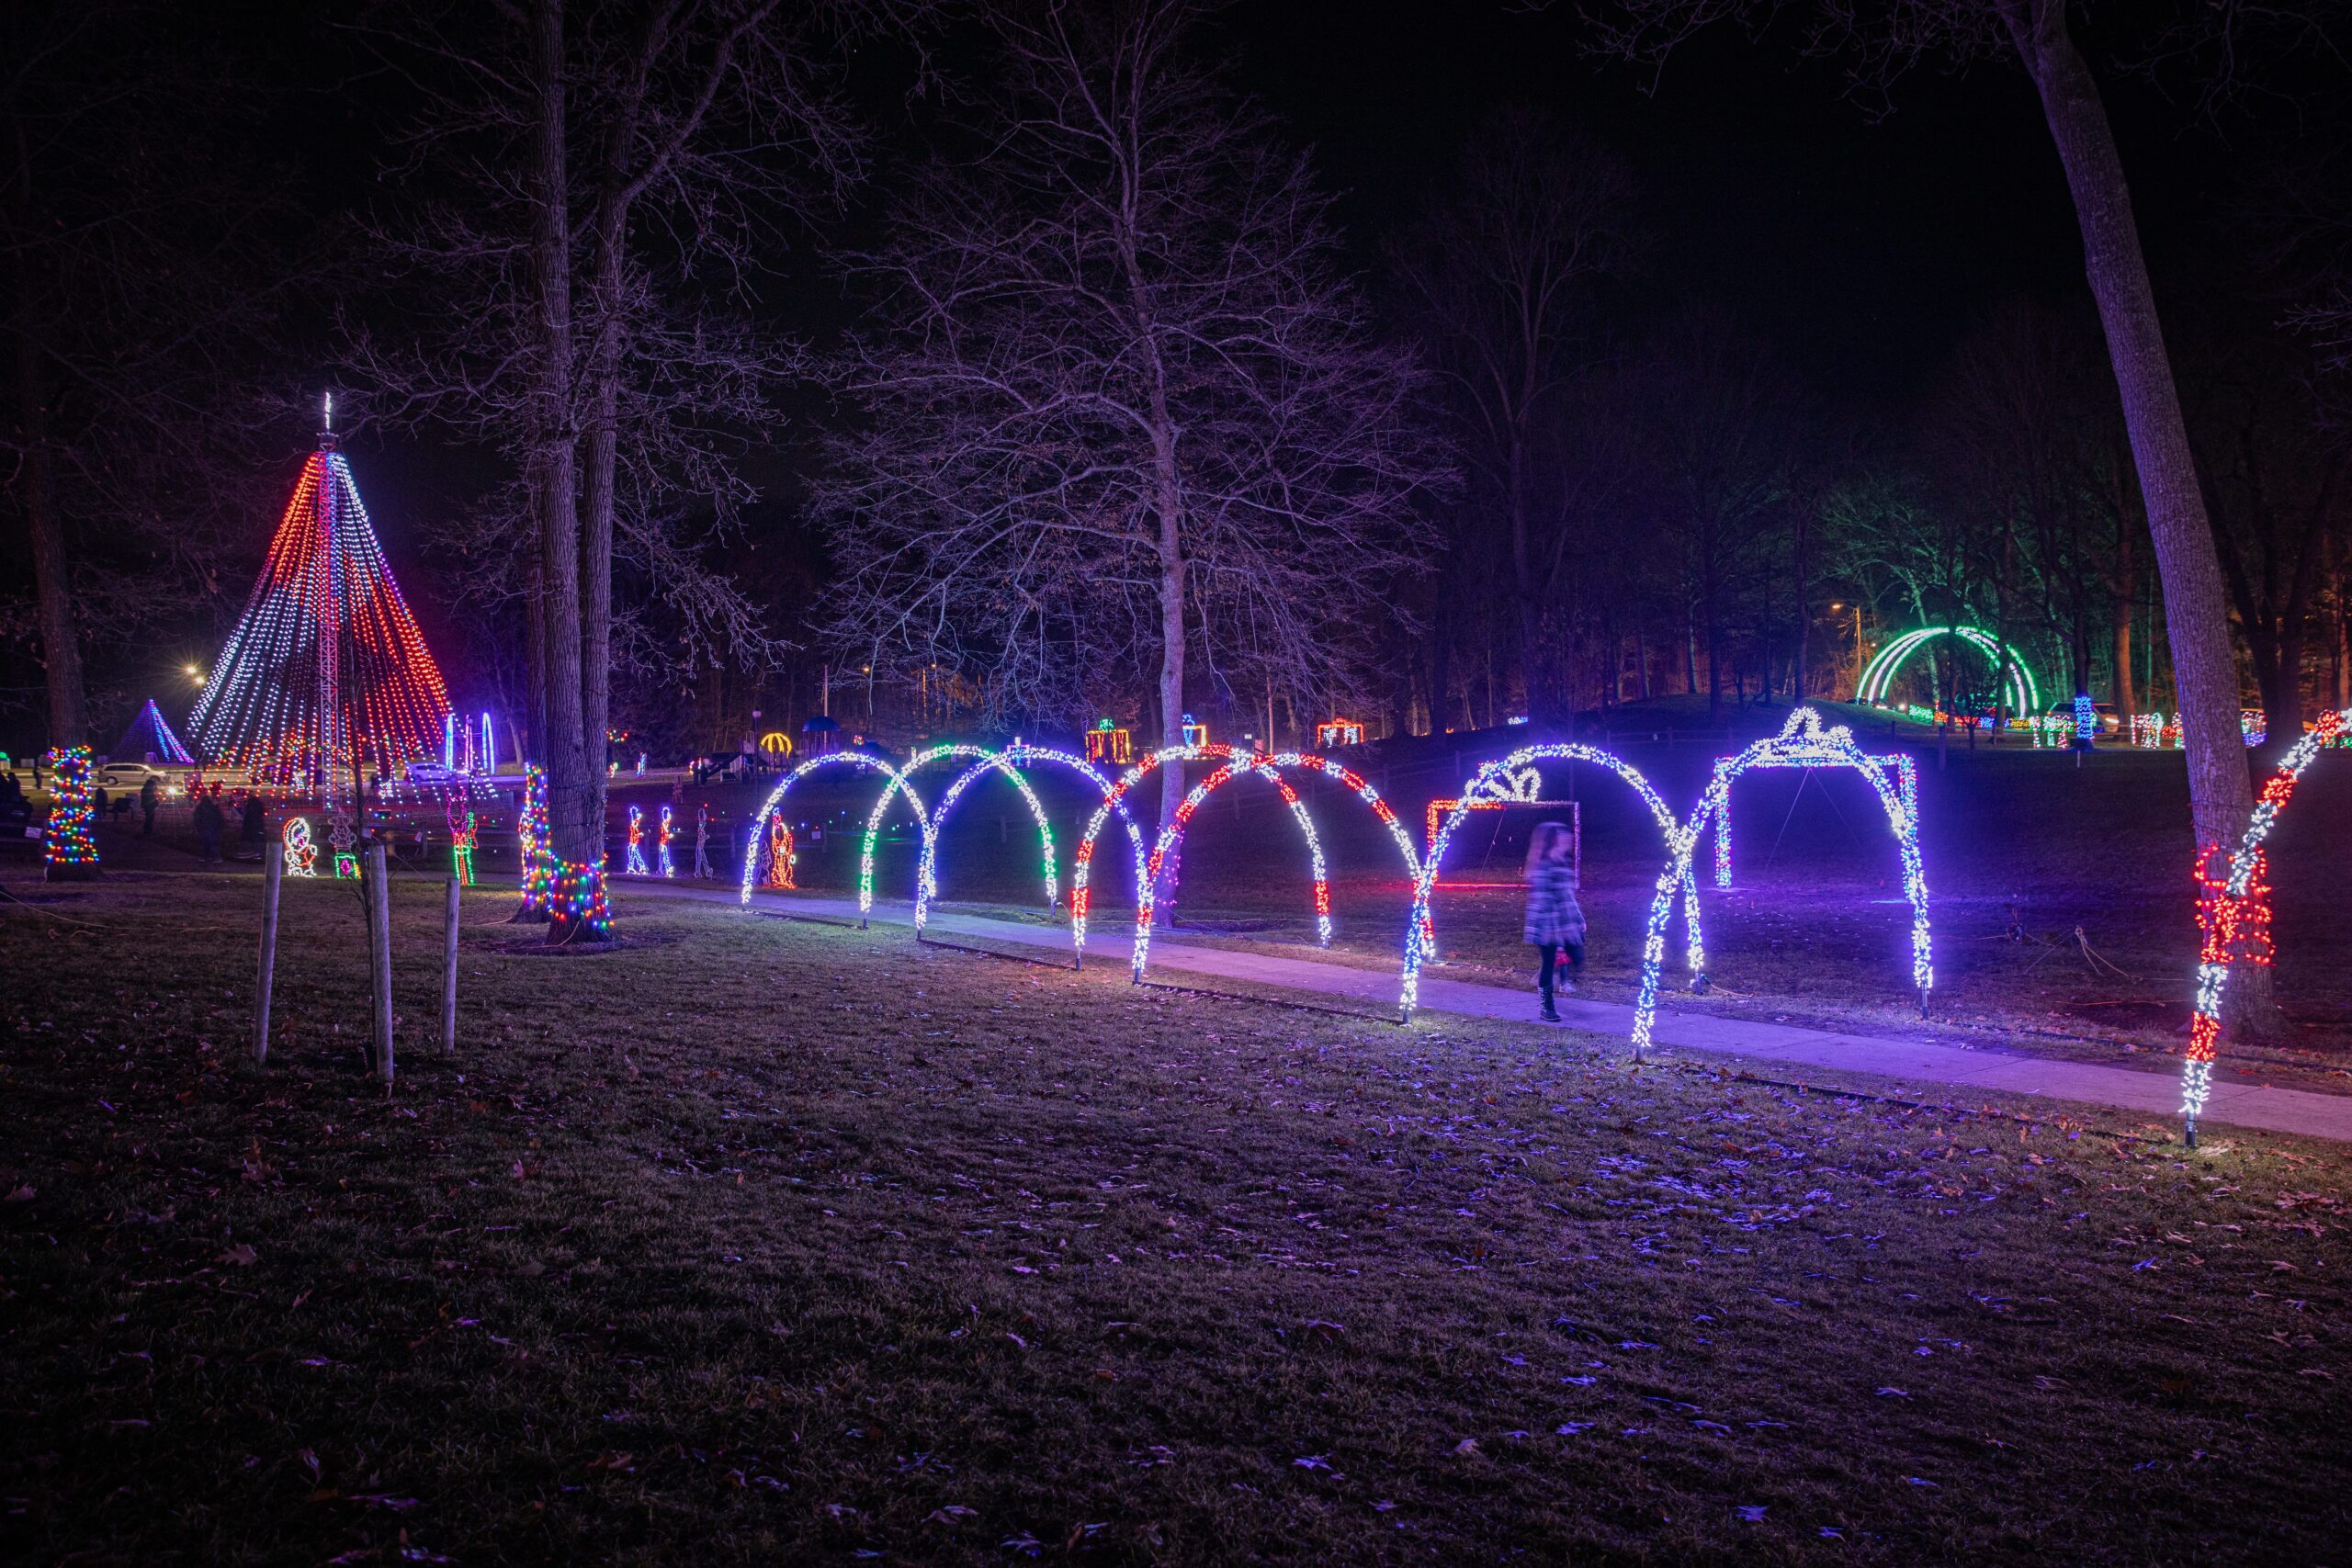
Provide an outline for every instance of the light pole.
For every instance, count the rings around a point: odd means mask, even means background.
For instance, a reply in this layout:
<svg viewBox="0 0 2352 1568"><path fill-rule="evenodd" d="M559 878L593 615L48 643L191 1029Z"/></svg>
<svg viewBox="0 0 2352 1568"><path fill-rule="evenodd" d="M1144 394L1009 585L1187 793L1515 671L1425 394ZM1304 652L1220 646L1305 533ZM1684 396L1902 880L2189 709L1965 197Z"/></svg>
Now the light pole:
<svg viewBox="0 0 2352 1568"><path fill-rule="evenodd" d="M1856 666L1854 700L1860 702L1860 686L1863 668L1862 647L1862 608L1858 603L1851 606L1854 616L1854 636ZM1833 602L1830 608L1834 614L1849 607L1841 602Z"/></svg>

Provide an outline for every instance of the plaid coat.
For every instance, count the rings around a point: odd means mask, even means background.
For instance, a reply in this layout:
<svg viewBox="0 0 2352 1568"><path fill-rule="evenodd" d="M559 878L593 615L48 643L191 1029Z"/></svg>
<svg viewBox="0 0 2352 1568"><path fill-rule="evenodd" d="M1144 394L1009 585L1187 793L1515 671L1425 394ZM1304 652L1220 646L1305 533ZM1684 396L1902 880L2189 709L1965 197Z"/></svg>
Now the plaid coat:
<svg viewBox="0 0 2352 1568"><path fill-rule="evenodd" d="M1573 890L1573 872L1566 863L1544 863L1527 874L1528 894L1522 940L1533 945L1582 945L1586 936L1586 919Z"/></svg>

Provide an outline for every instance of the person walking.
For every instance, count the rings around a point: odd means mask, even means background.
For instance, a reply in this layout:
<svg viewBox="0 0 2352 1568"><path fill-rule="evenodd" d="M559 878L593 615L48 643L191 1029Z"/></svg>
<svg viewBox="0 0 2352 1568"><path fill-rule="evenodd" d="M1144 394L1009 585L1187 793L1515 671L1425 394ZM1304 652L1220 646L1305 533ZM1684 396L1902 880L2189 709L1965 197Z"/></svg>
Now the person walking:
<svg viewBox="0 0 2352 1568"><path fill-rule="evenodd" d="M199 859L202 863L213 864L221 863L220 838L225 823L224 814L215 793L207 792L198 798L193 811L193 823L199 841Z"/></svg>
<svg viewBox="0 0 2352 1568"><path fill-rule="evenodd" d="M1538 983L1541 998L1540 1018L1546 1022L1561 1021L1555 1006L1555 985L1573 995L1577 988L1572 976L1582 972L1587 923L1574 890L1573 836L1566 824L1554 821L1539 824L1532 833L1524 874L1528 893L1522 939L1537 949L1540 959ZM1566 953L1567 975L1558 975L1557 957Z"/></svg>
<svg viewBox="0 0 2352 1568"><path fill-rule="evenodd" d="M156 775L151 773L144 780L139 793L139 805L142 818L141 837L152 837L160 795L160 785Z"/></svg>

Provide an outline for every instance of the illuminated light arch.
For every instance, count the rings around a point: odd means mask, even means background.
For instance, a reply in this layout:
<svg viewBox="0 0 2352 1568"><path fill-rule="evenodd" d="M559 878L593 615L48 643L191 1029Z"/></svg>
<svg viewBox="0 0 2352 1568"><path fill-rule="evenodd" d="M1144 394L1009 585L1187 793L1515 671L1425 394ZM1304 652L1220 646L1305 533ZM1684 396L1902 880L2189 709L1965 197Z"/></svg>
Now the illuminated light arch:
<svg viewBox="0 0 2352 1568"><path fill-rule="evenodd" d="M1482 799L1516 786L1521 772L1543 761L1588 761L1617 775L1635 791L1665 836L1670 877L1679 871L1686 926L1686 964L1696 989L1704 989L1704 956L1696 883L1690 867L1681 826L1657 792L1636 768L1611 753L1581 743L1561 742L1522 748L1479 769L1442 820L1418 871L1409 931L1419 933L1419 941L1408 939L1402 972L1399 1004L1400 1016L1408 1021L1418 1005L1418 983L1423 961L1433 954L1431 907L1443 852L1453 832ZM1652 945L1663 956L1663 921L1655 922Z"/></svg>
<svg viewBox="0 0 2352 1568"><path fill-rule="evenodd" d="M1673 855L1657 884L1645 935L1642 971L1632 1038L1637 1060L1645 1055L1651 1037L1667 926L1676 888L1688 881L1697 843L1717 815L1726 809L1730 786L1741 773L1756 765L1841 766L1852 768L1871 784L1885 812L1901 852L1906 897L1913 909L1912 943L1913 976L1924 1015L1934 982L1927 889L1917 845L1917 818L1869 754L1860 750L1845 727L1824 730L1817 711L1807 707L1794 710L1779 737L1757 742L1717 770L1713 784L1689 821L1671 835Z"/></svg>
<svg viewBox="0 0 2352 1568"><path fill-rule="evenodd" d="M1187 825L1199 807L1219 786L1245 773L1262 777L1276 788L1300 826L1309 850L1318 944L1328 946L1331 933L1327 864L1313 821L1296 791L1266 758L1255 753L1238 753L1220 746L1226 761L1193 786L1179 806L1172 822L1163 829L1146 863L1145 874L1137 888L1135 940L1131 958L1131 977L1140 983L1148 962L1150 927L1159 883L1169 852L1179 848ZM1178 749L1196 753L1208 751L1207 746Z"/></svg>
<svg viewBox="0 0 2352 1568"><path fill-rule="evenodd" d="M1019 772L1002 761L1002 753L974 743L947 743L915 753L904 766L901 783L920 769L935 761L958 757L979 758L978 768L1002 771L1016 784L1029 807L1039 831L1046 867L1045 877L1049 905L1057 899L1053 841L1049 824L1041 804ZM876 846L892 793L886 789L870 813L861 848L859 904L861 921L870 913ZM931 817L917 804L917 816L922 833L917 887L918 907L923 905L932 890L933 844ZM905 785L910 801L914 796L910 784Z"/></svg>
<svg viewBox="0 0 2352 1568"><path fill-rule="evenodd" d="M1804 752L1769 756L1744 762L1738 758L1720 758L1714 765L1715 779L1723 787L1723 805L1713 824L1714 842L1714 885L1720 890L1733 886L1732 866L1733 821L1727 774L1751 767L1776 768L1810 768L1820 764L1819 761ZM1867 761L1883 772L1894 774L1899 799L1915 821L1917 815L1917 773L1915 760L1906 752L1864 754Z"/></svg>
<svg viewBox="0 0 2352 1568"><path fill-rule="evenodd" d="M1936 637L1955 637L1984 654L1998 671L2007 690L2011 714L2025 716L2038 712L2041 705L2037 683L2012 645L2006 649L1999 639L1975 626L1950 626L1917 628L1890 641L1869 661L1858 682L1856 702L1868 703L1883 702L1896 674L1908 660Z"/></svg>
<svg viewBox="0 0 2352 1568"><path fill-rule="evenodd" d="M1283 795L1306 838L1314 870L1318 940L1327 946L1331 933L1328 878L1317 831L1304 804L1277 770L1302 769L1318 772L1342 784L1371 808L1398 848L1409 880L1419 882L1421 861L1409 831L1377 791L1353 769L1315 753L1238 754L1229 744L1164 748L1126 769L1091 820L1074 858L1071 901L1074 937L1082 950L1091 897L1090 874L1094 844L1114 808L1136 784L1165 762L1213 759L1245 761L1236 773L1262 773ZM1133 970L1141 976L1143 947L1139 945ZM1139 886L1138 908L1148 909L1147 896ZM1156 867L1148 880L1157 882Z"/></svg>
<svg viewBox="0 0 2352 1568"><path fill-rule="evenodd" d="M1129 837L1137 887L1141 887L1146 853L1140 830L1129 813L1120 788L1087 761L1070 753L1016 741L1011 747L971 766L955 779L933 808L926 837L916 894L915 924L919 935L926 924L929 901L936 895L936 846L951 808L969 785L991 772L1003 772L1028 797L1040 820L1047 903L1059 899L1052 840L1040 806L1019 767L1044 761L1077 773L1094 785L1102 796L1102 810L1116 810ZM1074 963L1082 967L1084 929L1078 912L1080 903L1075 874L1071 903ZM1080 847L1091 860L1091 839Z"/></svg>
<svg viewBox="0 0 2352 1568"><path fill-rule="evenodd" d="M890 783L882 798L885 804L894 792L904 796L920 822L927 822L927 811L902 772L889 763L866 752L844 750L825 753L804 761L783 776L755 817L743 866L739 902L749 905L757 873L763 829L770 816L777 811L791 787L805 776L820 769L845 766L885 773ZM861 908L871 903L871 855L861 865Z"/></svg>
<svg viewBox="0 0 2352 1568"><path fill-rule="evenodd" d="M2221 1008L2230 973L2235 963L2269 964L2267 886L2262 882L2265 840L2292 795L2301 774L2321 750L2335 742L2352 724L2352 709L2324 713L2284 756L2265 786L2222 881L2208 881L2206 869L2221 852L2218 843L2206 846L2199 857L2200 949L2190 1043L2184 1068L2182 1110L2188 1144L2195 1146L2197 1123L2211 1089L2211 1077L2221 1036Z"/></svg>

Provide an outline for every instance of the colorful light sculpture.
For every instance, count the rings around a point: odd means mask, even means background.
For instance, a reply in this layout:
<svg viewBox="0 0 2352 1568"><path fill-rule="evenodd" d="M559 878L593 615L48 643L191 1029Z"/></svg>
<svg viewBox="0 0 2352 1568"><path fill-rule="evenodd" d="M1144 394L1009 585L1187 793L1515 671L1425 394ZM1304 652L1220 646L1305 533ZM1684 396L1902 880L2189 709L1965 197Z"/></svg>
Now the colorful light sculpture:
<svg viewBox="0 0 2352 1568"><path fill-rule="evenodd" d="M1748 767L1760 764L1850 768L1860 773L1876 792L1895 837L1902 860L1906 897L1912 907L1912 972L1923 1015L1934 983L1927 890L1917 841L1918 819L1878 765L1855 744L1849 730L1842 727L1824 730L1817 711L1808 707L1794 711L1779 737L1755 743L1716 772L1714 782L1689 821L1670 835L1671 861L1657 885L1645 937L1632 1040L1637 1059L1646 1054L1655 1016L1665 931L1677 889L1688 881L1697 842L1713 820L1727 808L1731 784Z"/></svg>
<svg viewBox="0 0 2352 1568"><path fill-rule="evenodd" d="M1138 892L1131 969L1133 978L1140 983L1147 964L1153 912L1171 855L1180 852L1183 833L1201 805L1218 788L1234 778L1252 773L1273 784L1301 827L1308 846L1318 945L1328 946L1332 933L1327 865L1314 824L1296 791L1266 760L1255 753L1236 753L1227 747L1225 761L1194 784L1180 803L1171 822L1163 829L1148 860ZM1172 903L1172 877L1165 888Z"/></svg>
<svg viewBox="0 0 2352 1568"><path fill-rule="evenodd" d="M793 833L781 811L770 815L767 819L768 850L763 886L775 890L796 890L797 856Z"/></svg>
<svg viewBox="0 0 2352 1568"><path fill-rule="evenodd" d="M452 871L462 886L471 886L475 880L473 862L477 835L474 813L461 787L449 793L446 815L451 836Z"/></svg>
<svg viewBox="0 0 2352 1568"><path fill-rule="evenodd" d="M934 762L959 757L991 759L997 754L988 748L969 743L946 743L914 752L899 772L910 803L915 806L920 836L918 897L927 885L930 866L930 818L915 799L910 780L915 772ZM862 923L871 911L876 852L882 824L895 792L887 789L877 798L868 817L861 847L859 906ZM1040 804L1023 784L1023 792L1042 837L1047 841L1047 859L1051 863L1050 832Z"/></svg>
<svg viewBox="0 0 2352 1568"><path fill-rule="evenodd" d="M194 766L196 760L164 719L153 699L149 698L116 744L112 754L116 760L128 760L151 755L160 763L184 766Z"/></svg>
<svg viewBox="0 0 2352 1568"><path fill-rule="evenodd" d="M1721 890L1733 886L1733 821L1728 776L1754 768L1811 768L1824 765L1817 754L1810 749L1797 748L1741 763L1738 758L1721 758L1714 764L1714 784L1722 789L1724 807L1714 820L1714 886ZM1864 753L1865 759L1872 767L1894 777L1900 800L1907 813L1917 820L1918 788L1916 761L1908 753ZM1828 765L1845 765L1842 758Z"/></svg>
<svg viewBox="0 0 2352 1568"><path fill-rule="evenodd" d="M1457 809L1497 810L1513 807L1534 809L1547 807L1575 810L1577 803L1570 799L1540 799L1540 775L1533 767L1523 767L1498 776L1497 780L1476 793L1467 791L1460 796L1432 798L1425 811L1424 849L1436 843L1445 818Z"/></svg>
<svg viewBox="0 0 2352 1568"><path fill-rule="evenodd" d="M280 834L285 854L286 874L307 878L315 877L317 852L308 818L299 816L290 816L284 822Z"/></svg>
<svg viewBox="0 0 2352 1568"><path fill-rule="evenodd" d="M2222 1030L2221 1009L2233 965L2240 962L2267 965L2271 959L2269 892L2264 878L2264 843L2293 794L2301 774L2317 754L2352 726L2352 710L2324 713L2287 753L2265 785L2223 877L2214 879L2210 869L2221 855L2218 843L2201 850L2196 873L2200 891L2198 912L2201 941L2189 1047L2184 1069L2182 1111L2187 1141L2194 1146L2198 1122L2208 1099Z"/></svg>
<svg viewBox="0 0 2352 1568"><path fill-rule="evenodd" d="M2074 743L2078 749L2088 750L2095 746L2100 725L2094 703L2086 693L2078 692L2073 700L2074 718Z"/></svg>
<svg viewBox="0 0 2352 1568"><path fill-rule="evenodd" d="M2250 748L2259 747L2267 741L2267 711L2259 709L2241 709L2241 732L2245 745Z"/></svg>
<svg viewBox="0 0 2352 1568"><path fill-rule="evenodd" d="M660 809L657 841L657 874L663 878L675 878L676 873L673 853L673 807L665 803Z"/></svg>
<svg viewBox="0 0 2352 1568"><path fill-rule="evenodd" d="M190 739L209 764L239 768L276 784L325 791L360 764L396 777L405 763L431 760L439 748L451 708L441 675L391 575L345 459L329 433L306 461L243 613L233 628L189 716Z"/></svg>
<svg viewBox="0 0 2352 1568"><path fill-rule="evenodd" d="M642 807L632 804L628 809L628 834L625 855L624 874L649 875L649 869L643 854L644 823Z"/></svg>
<svg viewBox="0 0 2352 1568"><path fill-rule="evenodd" d="M356 852L358 840L352 818L347 812L337 809L329 813L329 842L334 877L338 880L357 880L361 874Z"/></svg>
<svg viewBox="0 0 2352 1568"><path fill-rule="evenodd" d="M522 901L516 919L530 920L549 919L552 908L552 873L548 817L548 784L543 769L526 763L523 801L516 820Z"/></svg>
<svg viewBox="0 0 2352 1568"><path fill-rule="evenodd" d="M1132 745L1130 731L1124 728L1114 728L1112 718L1100 718L1094 728L1086 732L1084 739L1087 760L1092 762L1125 767L1131 763Z"/></svg>
<svg viewBox="0 0 2352 1568"><path fill-rule="evenodd" d="M50 778L50 807L43 836L45 881L87 881L100 875L100 857L94 835L96 814L92 775L93 755L86 744L49 750L46 759Z"/></svg>
<svg viewBox="0 0 2352 1568"><path fill-rule="evenodd" d="M1884 645L1865 667L1858 682L1856 702L1883 704L1896 674L1908 660L1938 637L1956 637L1984 654L1999 672L2011 714L2030 715L2041 707L2037 684L2012 646L2007 648L1993 635L1974 626L1949 626L1918 628L1900 636Z"/></svg>
<svg viewBox="0 0 2352 1568"><path fill-rule="evenodd" d="M1359 746L1363 743L1364 732L1363 724L1342 717L1336 716L1317 724L1317 743L1319 749L1337 749Z"/></svg>
<svg viewBox="0 0 2352 1568"><path fill-rule="evenodd" d="M1689 851L1696 837L1687 834L1661 796L1638 770L1613 754L1585 744L1564 742L1521 748L1478 770L1440 824L1419 863L1409 929L1419 936L1407 941L1400 977L1399 1015L1408 1021L1418 1006L1419 977L1425 958L1434 956L1431 908L1443 852L1453 834L1484 799L1507 797L1512 791L1532 787L1524 778L1536 763L1547 761L1581 761L1596 765L1617 776L1635 791L1665 836L1668 865L1661 887L1678 885L1682 888L1686 932L1686 964L1695 989L1704 989L1704 956L1697 889ZM1645 964L1663 959L1665 919L1655 918L1645 946Z"/></svg>

